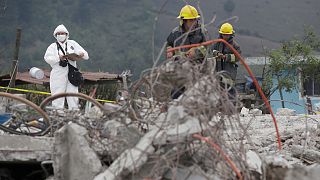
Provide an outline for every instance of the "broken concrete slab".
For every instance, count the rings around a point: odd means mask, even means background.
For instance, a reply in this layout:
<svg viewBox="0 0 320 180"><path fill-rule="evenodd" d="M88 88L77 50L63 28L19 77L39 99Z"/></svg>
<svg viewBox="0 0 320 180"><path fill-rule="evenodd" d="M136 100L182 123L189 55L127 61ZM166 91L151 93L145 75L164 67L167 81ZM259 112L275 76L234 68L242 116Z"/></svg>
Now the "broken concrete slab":
<svg viewBox="0 0 320 180"><path fill-rule="evenodd" d="M292 154L294 157L301 158L308 160L312 162L315 162L320 163L320 151L313 150L311 149L306 149L308 148L303 146L297 145L293 145L291 149Z"/></svg>
<svg viewBox="0 0 320 180"><path fill-rule="evenodd" d="M155 129L150 131L146 134L146 135L142 137L135 147L131 149L128 149L121 154L109 167L109 168L95 177L94 180L113 180L120 179L124 176L131 172L137 172L140 168L142 165L146 163L148 159L148 155L152 153L155 149L152 145L153 140L156 135L160 133L159 129Z"/></svg>
<svg viewBox="0 0 320 180"><path fill-rule="evenodd" d="M34 137L19 135L20 136L14 135L1 135L0 138L0 150L1 154L0 157L0 161L34 161L39 162L47 160L51 160L52 156L53 140L53 138L47 137Z"/></svg>
<svg viewBox="0 0 320 180"><path fill-rule="evenodd" d="M319 179L320 175L320 165L312 167L311 168L307 167L299 167L291 169L287 172L284 180L312 180Z"/></svg>
<svg viewBox="0 0 320 180"><path fill-rule="evenodd" d="M186 115L187 117L187 112L186 114L185 109L183 106L170 106L168 110L167 119L170 124L181 123L181 122Z"/></svg>
<svg viewBox="0 0 320 180"><path fill-rule="evenodd" d="M94 151L90 147L85 137L87 134L87 130L76 124L72 123L66 125L58 131L56 132L55 136L54 149L53 164L55 175L55 179L61 180L64 179L85 180L92 179L102 170L102 165L98 157Z"/></svg>
<svg viewBox="0 0 320 180"><path fill-rule="evenodd" d="M259 172L257 173L262 174L262 161L256 152L249 150L246 154L247 161L246 159L246 161L248 165L250 170L252 171Z"/></svg>
<svg viewBox="0 0 320 180"><path fill-rule="evenodd" d="M176 143L184 141L193 134L198 133L206 129L206 126L200 123L199 120L189 116L188 119L186 116L185 118L186 122L181 124L176 124L166 128L167 129L162 130L162 133L157 135L157 137L155 137L153 142L155 145L159 145L169 143L167 142Z"/></svg>
<svg viewBox="0 0 320 180"><path fill-rule="evenodd" d="M131 126L128 126L115 120L112 120L108 121L104 124L104 128L101 133L101 137L105 138L100 140L93 139L92 142L94 142L91 147L97 152L98 152L99 156L104 154L107 153L109 157L110 156L112 160L116 159L119 155L127 149L129 149L135 146L142 136L138 129ZM121 137L120 139L118 138Z"/></svg>

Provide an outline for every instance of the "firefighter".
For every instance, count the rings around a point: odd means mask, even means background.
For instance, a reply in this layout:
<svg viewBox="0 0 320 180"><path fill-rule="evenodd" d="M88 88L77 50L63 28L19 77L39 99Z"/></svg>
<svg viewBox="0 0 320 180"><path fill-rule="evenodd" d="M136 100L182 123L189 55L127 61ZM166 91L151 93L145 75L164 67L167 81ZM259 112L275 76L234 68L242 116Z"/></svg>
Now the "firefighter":
<svg viewBox="0 0 320 180"><path fill-rule="evenodd" d="M182 8L178 17L176 18L180 19L180 23L178 27L174 28L167 38L167 48L177 47L177 46L194 44L199 43L205 42L207 39L207 32L203 27L202 29L199 20L200 16L198 12L194 7L190 5L187 5ZM202 58L204 57L206 53L206 49L202 46L200 46L200 47L188 49L180 49L180 51L171 52L167 52L167 58L171 58L175 55L179 55L183 54L187 57L191 58Z"/></svg>
<svg viewBox="0 0 320 180"><path fill-rule="evenodd" d="M217 72L222 71L224 75L223 82L221 83L223 83L229 87L234 87L235 83L237 72L237 67L238 67L237 63L239 60L234 54L234 53L227 45L222 42L217 42L219 43L215 43L212 47L212 52L214 57L216 57L217 61L216 68ZM235 50L236 50L241 54L240 46L239 46L237 42L234 41L235 31L233 30L233 26L229 23L225 23L220 27L219 34L219 39L223 39L233 46ZM235 95L235 93L234 88L229 92L233 95Z"/></svg>
<svg viewBox="0 0 320 180"><path fill-rule="evenodd" d="M173 29L167 38L167 49L170 48L185 45L195 44L205 42L207 39L207 31L201 25L199 21L200 16L197 10L193 6L189 5L185 5L181 10L179 16L176 18L180 20L179 26ZM188 49L188 48L181 49L173 52L167 52L167 59L171 58L175 56L175 60L179 59L179 57L185 57L195 61L196 62L202 62L206 54L206 49L203 45L199 47L196 47ZM185 86L174 88L171 92L171 98L176 99L186 90Z"/></svg>

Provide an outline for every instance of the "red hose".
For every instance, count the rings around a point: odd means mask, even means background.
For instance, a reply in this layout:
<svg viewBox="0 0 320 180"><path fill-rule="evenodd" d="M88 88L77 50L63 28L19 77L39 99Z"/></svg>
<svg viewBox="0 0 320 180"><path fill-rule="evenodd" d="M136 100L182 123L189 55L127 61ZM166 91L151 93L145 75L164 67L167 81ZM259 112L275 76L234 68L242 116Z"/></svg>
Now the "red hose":
<svg viewBox="0 0 320 180"><path fill-rule="evenodd" d="M236 174L239 179L239 180L243 180L243 178L240 171L238 169L235 165L235 164L224 152L220 147L209 139L210 138L204 137L198 134L194 134L193 137L201 140L204 141L210 145L221 154L221 156L225 159L232 169Z"/></svg>
<svg viewBox="0 0 320 180"><path fill-rule="evenodd" d="M225 44L232 50L235 55L240 61L242 63L252 79L254 84L263 100L267 107L272 117L276 131L277 138L278 142L278 149L281 150L282 148L281 140L280 135L278 128L277 122L271 107L268 100L264 94L258 82L254 76L251 70L239 53L238 51L234 49L234 47L224 40L222 39L213 39L215 40L210 40L202 43L187 45L180 46L172 48L167 49L167 52L171 52L179 49L186 48L190 48L200 46L204 46L212 44L219 42L221 42Z"/></svg>

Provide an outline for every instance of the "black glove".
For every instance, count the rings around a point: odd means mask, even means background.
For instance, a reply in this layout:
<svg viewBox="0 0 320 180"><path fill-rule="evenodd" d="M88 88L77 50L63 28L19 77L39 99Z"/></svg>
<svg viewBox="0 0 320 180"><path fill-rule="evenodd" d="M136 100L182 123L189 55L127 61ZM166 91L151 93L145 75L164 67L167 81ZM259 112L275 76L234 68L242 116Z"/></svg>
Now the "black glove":
<svg viewBox="0 0 320 180"><path fill-rule="evenodd" d="M67 60L60 60L59 63L60 66L65 67L67 66L68 62Z"/></svg>

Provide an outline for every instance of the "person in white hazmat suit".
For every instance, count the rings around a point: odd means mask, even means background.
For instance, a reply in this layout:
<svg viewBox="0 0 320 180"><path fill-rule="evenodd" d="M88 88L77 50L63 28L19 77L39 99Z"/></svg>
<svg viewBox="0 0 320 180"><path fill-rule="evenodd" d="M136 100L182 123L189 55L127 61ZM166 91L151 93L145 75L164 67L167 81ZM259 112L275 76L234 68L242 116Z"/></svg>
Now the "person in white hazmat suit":
<svg viewBox="0 0 320 180"><path fill-rule="evenodd" d="M78 87L71 84L68 79L68 68L67 61L76 68L76 61L81 60L88 60L89 58L88 54L77 42L73 40L69 40L69 33L65 26L62 24L57 26L53 34L57 41L53 43L48 47L44 56L44 59L52 68L50 75L50 90L52 95L68 92L74 93L78 93ZM78 97L66 97L69 109L78 109ZM64 107L65 98L60 98L52 101L52 107L59 109L65 108ZM64 54L72 54L73 52L79 56L76 58L65 60ZM57 44L58 42L61 46L61 49ZM62 50L65 52L63 53Z"/></svg>

